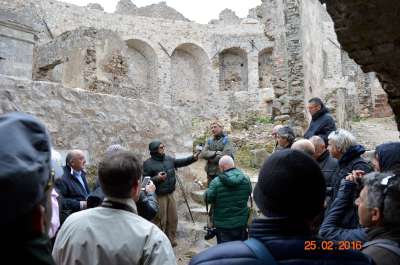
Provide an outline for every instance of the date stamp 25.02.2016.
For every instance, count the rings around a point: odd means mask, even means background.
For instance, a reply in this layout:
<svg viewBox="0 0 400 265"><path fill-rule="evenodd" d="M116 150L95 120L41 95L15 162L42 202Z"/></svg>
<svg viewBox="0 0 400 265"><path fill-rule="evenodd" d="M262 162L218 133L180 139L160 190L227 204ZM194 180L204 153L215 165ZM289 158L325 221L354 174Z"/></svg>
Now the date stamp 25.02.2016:
<svg viewBox="0 0 400 265"><path fill-rule="evenodd" d="M313 240L309 240L304 242L304 250L307 251L312 251L321 250L325 251L346 250L361 250L362 246L362 242L360 241L331 241L325 240L321 241Z"/></svg>

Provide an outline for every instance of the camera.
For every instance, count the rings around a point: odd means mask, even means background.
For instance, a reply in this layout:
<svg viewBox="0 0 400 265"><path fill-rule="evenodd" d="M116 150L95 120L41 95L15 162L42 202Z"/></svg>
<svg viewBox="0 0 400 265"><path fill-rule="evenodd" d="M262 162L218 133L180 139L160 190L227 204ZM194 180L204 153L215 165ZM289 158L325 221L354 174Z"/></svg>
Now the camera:
<svg viewBox="0 0 400 265"><path fill-rule="evenodd" d="M204 237L205 240L209 240L215 237L216 235L216 229L217 228L213 227L204 226L204 230L206 231L206 235Z"/></svg>

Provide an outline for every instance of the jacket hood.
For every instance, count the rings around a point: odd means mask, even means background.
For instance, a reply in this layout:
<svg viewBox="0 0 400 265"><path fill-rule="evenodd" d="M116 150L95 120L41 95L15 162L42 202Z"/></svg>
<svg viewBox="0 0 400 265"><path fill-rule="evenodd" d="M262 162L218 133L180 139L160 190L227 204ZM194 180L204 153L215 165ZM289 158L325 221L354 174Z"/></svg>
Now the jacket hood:
<svg viewBox="0 0 400 265"><path fill-rule="evenodd" d="M354 159L360 156L366 151L364 147L361 145L353 145L347 150L339 160L339 164L343 164L349 162Z"/></svg>
<svg viewBox="0 0 400 265"><path fill-rule="evenodd" d="M239 185L248 180L244 173L239 170L240 169L233 168L226 171L225 171L219 175L221 181L225 186L229 186L231 187Z"/></svg>
<svg viewBox="0 0 400 265"><path fill-rule="evenodd" d="M376 153L378 156L379 165L380 169L381 172L388 171L392 170L396 168L400 168L400 142L388 142L390 143L385 143L377 146L376 149Z"/></svg>

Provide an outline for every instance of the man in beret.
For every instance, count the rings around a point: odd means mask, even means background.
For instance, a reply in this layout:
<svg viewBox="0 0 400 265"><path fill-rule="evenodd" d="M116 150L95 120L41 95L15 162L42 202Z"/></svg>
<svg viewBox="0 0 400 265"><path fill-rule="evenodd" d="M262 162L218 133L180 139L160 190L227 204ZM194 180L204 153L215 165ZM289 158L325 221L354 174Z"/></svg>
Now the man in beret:
<svg viewBox="0 0 400 265"><path fill-rule="evenodd" d="M49 248L49 241L47 234L51 216L50 196L51 192L51 167L50 163L51 151L49 135L44 125L34 117L20 113L11 113L0 116L0 204L2 208L0 222L0 231L3 241L0 245L2 253L1 257L2 261L11 264L41 264L45 265L54 264Z"/></svg>
<svg viewBox="0 0 400 265"><path fill-rule="evenodd" d="M324 211L325 188L325 182L319 166L312 157L301 151L290 149L286 149L272 154L264 163L260 171L258 181L254 190L254 200L264 216L254 220L249 230L250 241L237 241L219 244L206 250L193 258L189 264L194 265L213 265L228 264L232 265L259 264L278 264L282 265L297 264L364 265L373 264L371 259L358 252L333 249L328 251L316 250L307 250L308 242L313 242L316 247L321 245L316 233L313 229L315 218Z"/></svg>
<svg viewBox="0 0 400 265"><path fill-rule="evenodd" d="M168 237L173 247L177 246L176 235L178 220L176 205L174 194L176 183L176 176L175 169L181 167L187 166L198 160L198 154L192 155L188 157L179 159L174 158L165 154L165 146L160 140L154 140L149 145L149 149L151 157L144 162L143 167L143 176L150 176L156 187L156 193L159 206L159 210L154 221L159 227Z"/></svg>

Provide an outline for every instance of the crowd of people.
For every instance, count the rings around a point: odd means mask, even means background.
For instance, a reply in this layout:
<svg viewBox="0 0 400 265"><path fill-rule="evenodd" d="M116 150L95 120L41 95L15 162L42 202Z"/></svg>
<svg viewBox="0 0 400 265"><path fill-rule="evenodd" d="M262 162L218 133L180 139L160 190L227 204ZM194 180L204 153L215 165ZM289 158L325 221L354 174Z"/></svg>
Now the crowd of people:
<svg viewBox="0 0 400 265"><path fill-rule="evenodd" d="M204 148L197 150L190 156L178 159L165 154L166 144L156 139L149 144L150 157L143 162L131 151L120 145L112 145L107 148L97 167L97 182L91 190L85 171L86 156L82 150L68 151L63 168L60 156L51 146L49 135L44 125L34 117L21 113L9 113L0 116L0 198L4 209L1 220L1 233L6 236L2 244L3 258L18 264L177 264L173 249L177 244L178 217L175 196L177 168L187 166L201 159L206 159L207 189L204 195L205 204L210 206L206 240L216 236L218 244L192 257L190 265L235 264L360 264L395 265L400 263L400 142L383 143L368 153L349 131L336 128L335 123L320 98L311 98L308 105L312 120L304 136L296 138L294 130L289 125L278 125L273 128L272 135L276 142L273 153L266 159L259 172L258 180L253 190L250 178L235 166L234 148L230 138L219 121L214 121L209 125L212 135L204 144ZM260 217L252 220L253 198L261 213Z"/></svg>

